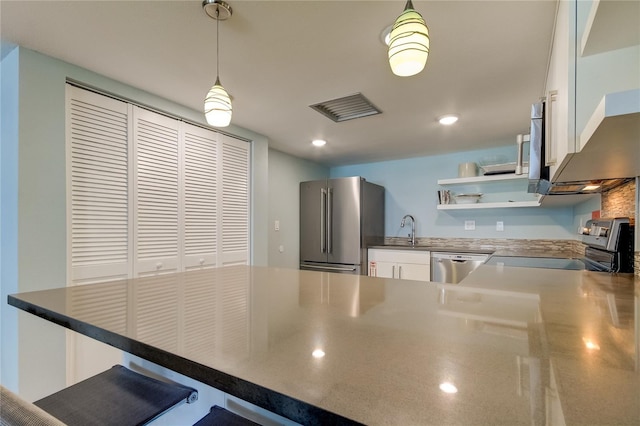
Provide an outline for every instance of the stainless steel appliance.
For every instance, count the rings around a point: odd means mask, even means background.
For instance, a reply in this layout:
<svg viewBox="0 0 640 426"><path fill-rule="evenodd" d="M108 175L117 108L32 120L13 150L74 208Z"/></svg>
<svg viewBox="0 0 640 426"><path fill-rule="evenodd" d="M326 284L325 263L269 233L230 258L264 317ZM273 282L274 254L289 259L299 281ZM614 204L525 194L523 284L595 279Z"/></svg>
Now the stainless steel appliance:
<svg viewBox="0 0 640 426"><path fill-rule="evenodd" d="M624 217L620 218L604 218L589 220L581 231L583 243L587 246L585 252L585 256L584 260L586 269L594 271L617 272L633 272L633 260L634 248L633 227L630 223L629 218Z"/></svg>
<svg viewBox="0 0 640 426"><path fill-rule="evenodd" d="M549 171L549 167L546 165L544 135L545 127L544 119L545 103L542 101L532 104L531 113L530 142L529 171L529 178L528 193L535 193L546 194L550 186Z"/></svg>
<svg viewBox="0 0 640 426"><path fill-rule="evenodd" d="M531 117L529 155L529 177L528 192L546 195L559 195L592 194L610 190L633 179L633 177L622 177L605 174L600 175L587 172L589 179L573 180L551 181L550 170L546 160L546 145L545 138L548 122L549 112L547 108L547 103L544 99L533 104L531 110ZM522 135L518 135L519 142ZM519 158L521 153L519 149Z"/></svg>
<svg viewBox="0 0 640 426"><path fill-rule="evenodd" d="M466 253L432 252L431 257L431 281L436 282L457 284L474 270L486 261L489 256L488 254Z"/></svg>
<svg viewBox="0 0 640 426"><path fill-rule="evenodd" d="M304 182L300 183L300 269L357 274L367 274L367 247L371 245L379 245L384 243L384 187L367 182L363 177L350 177Z"/></svg>

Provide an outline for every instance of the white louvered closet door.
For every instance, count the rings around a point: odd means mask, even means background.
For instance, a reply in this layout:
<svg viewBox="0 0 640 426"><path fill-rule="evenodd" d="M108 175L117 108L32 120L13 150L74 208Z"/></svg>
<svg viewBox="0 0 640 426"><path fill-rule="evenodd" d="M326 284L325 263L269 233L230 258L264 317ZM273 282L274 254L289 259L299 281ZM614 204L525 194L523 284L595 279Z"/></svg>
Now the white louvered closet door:
<svg viewBox="0 0 640 426"><path fill-rule="evenodd" d="M129 181L130 122L129 117L131 107L127 103L96 94L67 84L66 89L66 144L67 186L68 271L69 285L86 284L128 278L131 272L129 202L130 198ZM67 332L67 385L86 379L121 361L122 355L121 351L90 338L73 332ZM96 293L102 295L102 286L91 286ZM112 320L126 322L126 312L123 316ZM105 295L105 300L112 301L111 295ZM92 306L86 306L86 311L90 313ZM71 299L76 294L72 290Z"/></svg>
<svg viewBox="0 0 640 426"><path fill-rule="evenodd" d="M134 107L134 220L134 256L133 261L134 277L176 272L181 270L179 254L181 250L181 221L179 205L182 201L179 196L181 167L179 159L179 121L138 107Z"/></svg>
<svg viewBox="0 0 640 426"><path fill-rule="evenodd" d="M66 113L68 198L67 202L69 238L70 281L73 285L125 278L130 275L129 248L129 220L128 216L129 188L128 170L129 166L129 135L128 104L68 85L67 90L67 109Z"/></svg>
<svg viewBox="0 0 640 426"><path fill-rule="evenodd" d="M218 266L239 265L249 264L250 259L249 255L250 209L250 147L249 143L220 134L219 139L220 151L221 188L219 196L219 204L221 208L220 218L222 226Z"/></svg>
<svg viewBox="0 0 640 426"><path fill-rule="evenodd" d="M183 182L184 242L183 265L184 270L199 269L217 266L218 224L218 147L217 140L218 134L212 131L188 124L182 122L182 129L184 177Z"/></svg>

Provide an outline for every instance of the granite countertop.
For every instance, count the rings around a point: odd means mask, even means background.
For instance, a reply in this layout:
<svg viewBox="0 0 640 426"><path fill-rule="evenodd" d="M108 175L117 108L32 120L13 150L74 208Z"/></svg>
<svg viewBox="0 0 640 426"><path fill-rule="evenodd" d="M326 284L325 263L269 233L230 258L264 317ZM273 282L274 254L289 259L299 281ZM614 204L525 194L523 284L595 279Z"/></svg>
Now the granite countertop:
<svg viewBox="0 0 640 426"><path fill-rule="evenodd" d="M373 424L535 425L552 424L638 424L640 417L640 382L638 372L640 344L639 317L640 279L631 275L482 265L460 284L453 285L275 268L238 266L12 295L9 303L34 314L120 348L304 424L360 423ZM450 394L439 390L442 383L455 384L459 392ZM324 357L311 356L315 349L322 349Z"/></svg>

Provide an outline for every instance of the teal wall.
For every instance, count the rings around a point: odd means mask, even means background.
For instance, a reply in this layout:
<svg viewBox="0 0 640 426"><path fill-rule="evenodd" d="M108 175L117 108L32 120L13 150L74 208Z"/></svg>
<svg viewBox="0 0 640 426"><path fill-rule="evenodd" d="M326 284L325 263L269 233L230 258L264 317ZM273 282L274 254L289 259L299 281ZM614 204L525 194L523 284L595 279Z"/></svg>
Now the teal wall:
<svg viewBox="0 0 640 426"><path fill-rule="evenodd" d="M35 290L65 286L67 281L66 234L65 118L65 83L68 78L192 121L205 124L203 114L81 68L18 46L2 59L2 96L2 250L2 293ZM2 345L2 382L32 401L65 386L66 356L65 332L62 328L25 313L16 313L14 307L2 307ZM266 265L268 261L268 142L265 137L242 128L232 126L226 129L229 133L252 140L252 264Z"/></svg>
<svg viewBox="0 0 640 426"><path fill-rule="evenodd" d="M336 167L331 169L331 177L362 176L368 181L384 186L386 190L385 234L390 237L405 236L406 230L400 227L401 218L406 214L412 214L416 220L416 236L421 237L495 238L544 239L575 239L573 207L549 208L513 208L462 210L437 210L437 189L446 189L437 184L438 179L457 177L458 164L471 161L476 162L488 157L501 156L508 161L515 161L516 149L515 145L489 149L407 159ZM480 185L467 185L462 188L454 188L459 192L476 192L485 193L485 197L497 196L496 191L508 193L510 198L526 196L526 179L515 183L496 183ZM475 231L464 231L464 220L476 220L476 227ZM496 231L496 221L504 221L504 232Z"/></svg>

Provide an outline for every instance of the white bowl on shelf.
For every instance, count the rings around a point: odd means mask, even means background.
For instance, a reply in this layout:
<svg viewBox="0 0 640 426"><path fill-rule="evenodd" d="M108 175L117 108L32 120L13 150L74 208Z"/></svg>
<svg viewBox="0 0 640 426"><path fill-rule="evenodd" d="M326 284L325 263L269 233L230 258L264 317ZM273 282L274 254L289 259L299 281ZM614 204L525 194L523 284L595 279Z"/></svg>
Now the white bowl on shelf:
<svg viewBox="0 0 640 426"><path fill-rule="evenodd" d="M456 204L471 204L478 203L483 194L479 193L475 193L471 194L461 194L453 195L453 196L455 200Z"/></svg>

